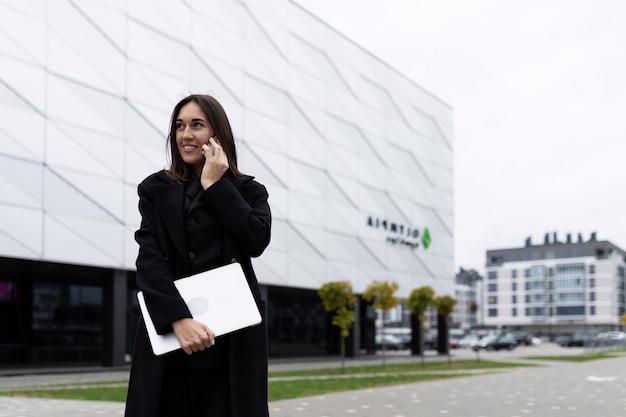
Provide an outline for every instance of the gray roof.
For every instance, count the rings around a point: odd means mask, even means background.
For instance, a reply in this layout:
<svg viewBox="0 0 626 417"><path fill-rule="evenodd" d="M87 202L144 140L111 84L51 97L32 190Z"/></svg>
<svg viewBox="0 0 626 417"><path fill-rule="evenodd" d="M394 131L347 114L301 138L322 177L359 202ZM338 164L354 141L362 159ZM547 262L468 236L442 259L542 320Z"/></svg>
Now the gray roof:
<svg viewBox="0 0 626 417"><path fill-rule="evenodd" d="M611 256L621 256L626 263L626 252L609 241L597 241L594 232L588 241L583 241L579 234L577 242L573 242L568 234L567 240L563 242L558 241L555 234L554 239L550 240L547 233L543 243L538 245L533 245L528 237L525 247L516 248L488 250L487 253L486 266L493 266L508 262L551 259L572 258L593 256L599 259L605 259Z"/></svg>

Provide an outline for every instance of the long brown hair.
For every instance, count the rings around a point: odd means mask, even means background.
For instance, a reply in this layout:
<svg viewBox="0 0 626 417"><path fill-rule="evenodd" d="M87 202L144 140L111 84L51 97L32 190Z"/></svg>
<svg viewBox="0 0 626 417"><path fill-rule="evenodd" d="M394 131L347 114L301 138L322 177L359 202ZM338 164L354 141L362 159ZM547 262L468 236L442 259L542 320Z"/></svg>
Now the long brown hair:
<svg viewBox="0 0 626 417"><path fill-rule="evenodd" d="M178 149L176 141L176 124L181 108L190 102L194 102L198 104L207 118L208 122L213 128L216 139L223 149L227 157L229 166L229 171L234 175L238 177L243 176L237 166L237 156L234 138L228 118L221 104L213 97L209 95L190 95L181 100L174 108L172 113L169 133L167 139L167 143L169 146L170 168L166 172L169 177L176 181L183 182L189 180L193 174L193 168L189 165L185 163Z"/></svg>

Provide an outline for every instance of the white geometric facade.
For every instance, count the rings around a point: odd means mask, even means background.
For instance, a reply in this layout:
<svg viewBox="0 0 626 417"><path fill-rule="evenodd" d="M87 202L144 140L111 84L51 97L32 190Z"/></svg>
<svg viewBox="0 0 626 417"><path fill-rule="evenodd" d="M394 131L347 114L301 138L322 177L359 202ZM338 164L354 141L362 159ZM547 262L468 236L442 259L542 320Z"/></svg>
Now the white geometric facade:
<svg viewBox="0 0 626 417"><path fill-rule="evenodd" d="M133 271L137 248L132 235L139 225L136 186L147 175L166 166L165 141L172 106L189 93L212 93L225 106L238 141L239 167L267 186L274 217L271 247L254 263L261 284L316 289L329 280L349 279L358 293L373 280L394 280L400 284L399 296L406 296L416 286L431 285L438 294L454 294L453 235L453 170L452 112L450 107L289 0L257 1L41 0L0 4L0 256Z"/></svg>

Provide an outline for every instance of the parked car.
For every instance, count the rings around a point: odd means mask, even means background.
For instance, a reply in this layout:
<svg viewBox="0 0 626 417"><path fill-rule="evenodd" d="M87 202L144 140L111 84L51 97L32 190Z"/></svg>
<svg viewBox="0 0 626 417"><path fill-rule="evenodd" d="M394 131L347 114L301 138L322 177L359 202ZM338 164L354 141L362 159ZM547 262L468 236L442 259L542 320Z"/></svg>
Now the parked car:
<svg viewBox="0 0 626 417"><path fill-rule="evenodd" d="M450 347L454 349L458 348L458 341L459 339L455 337L451 336L450 335L448 342Z"/></svg>
<svg viewBox="0 0 626 417"><path fill-rule="evenodd" d="M403 345L403 349L409 349L411 345L411 341L412 337L410 334L399 334L395 336L400 340Z"/></svg>
<svg viewBox="0 0 626 417"><path fill-rule="evenodd" d="M427 349L437 349L437 340L438 336L436 332L431 331L424 333L423 338L424 348Z"/></svg>
<svg viewBox="0 0 626 417"><path fill-rule="evenodd" d="M497 339L497 335L492 334L488 334L479 339L472 347L473 350L476 351L483 349L486 350L491 343L496 339Z"/></svg>
<svg viewBox="0 0 626 417"><path fill-rule="evenodd" d="M597 336L594 332L579 331L574 333L568 337L563 337L559 338L558 343L560 346L567 347L578 347L591 346L596 344Z"/></svg>
<svg viewBox="0 0 626 417"><path fill-rule="evenodd" d="M598 338L606 341L610 343L619 342L624 341L626 338L626 333L625 333L621 331L606 331L608 332L604 332L597 334Z"/></svg>
<svg viewBox="0 0 626 417"><path fill-rule="evenodd" d="M376 349L381 350L384 344L386 350L401 350L405 348L403 341L398 337L394 335L390 334L385 334L383 335L376 335L375 340Z"/></svg>
<svg viewBox="0 0 626 417"><path fill-rule="evenodd" d="M457 347L460 348L471 348L478 342L480 338L475 334L468 334L460 338L457 342Z"/></svg>
<svg viewBox="0 0 626 417"><path fill-rule="evenodd" d="M555 339L556 344L560 346L567 346L567 345L572 338L572 335L570 334L560 334L562 335L558 335Z"/></svg>
<svg viewBox="0 0 626 417"><path fill-rule="evenodd" d="M502 349L513 350L518 344L516 337L513 333L508 333L501 335L494 339L487 347L488 350L493 350L497 351Z"/></svg>
<svg viewBox="0 0 626 417"><path fill-rule="evenodd" d="M429 332L424 335L424 349L431 349L436 350L438 347L438 334L435 332ZM448 344L450 348L455 349L457 348L458 339L453 336L448 336Z"/></svg>
<svg viewBox="0 0 626 417"><path fill-rule="evenodd" d="M472 349L476 351L483 349L484 350L493 350L497 351L503 349L512 350L517 346L517 342L515 336L511 333L507 333L500 335L488 335L481 338L479 342Z"/></svg>
<svg viewBox="0 0 626 417"><path fill-rule="evenodd" d="M523 345L528 346L533 344L533 339L534 337L532 333L524 331L521 331L517 332L513 332L513 334L516 340L517 345Z"/></svg>

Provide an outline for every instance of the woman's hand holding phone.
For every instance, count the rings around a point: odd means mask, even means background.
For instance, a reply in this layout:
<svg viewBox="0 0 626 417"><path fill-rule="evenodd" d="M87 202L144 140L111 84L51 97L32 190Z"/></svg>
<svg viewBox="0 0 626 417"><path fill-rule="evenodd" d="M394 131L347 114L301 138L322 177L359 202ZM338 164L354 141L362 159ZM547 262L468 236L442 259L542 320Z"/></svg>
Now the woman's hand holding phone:
<svg viewBox="0 0 626 417"><path fill-rule="evenodd" d="M206 189L219 180L228 169L229 167L228 159L220 144L214 137L209 137L209 144L202 145L205 161L200 178L203 188Z"/></svg>

